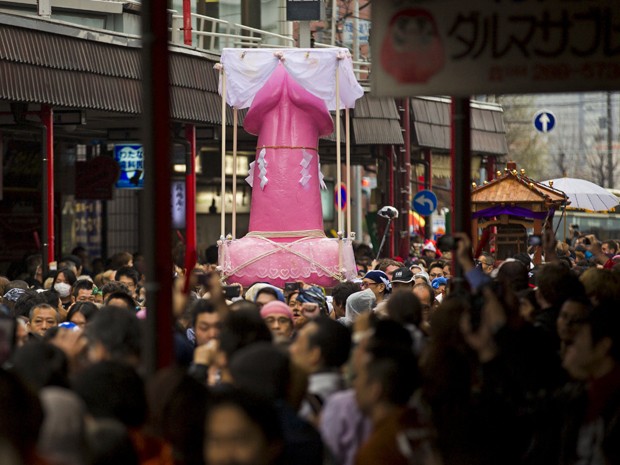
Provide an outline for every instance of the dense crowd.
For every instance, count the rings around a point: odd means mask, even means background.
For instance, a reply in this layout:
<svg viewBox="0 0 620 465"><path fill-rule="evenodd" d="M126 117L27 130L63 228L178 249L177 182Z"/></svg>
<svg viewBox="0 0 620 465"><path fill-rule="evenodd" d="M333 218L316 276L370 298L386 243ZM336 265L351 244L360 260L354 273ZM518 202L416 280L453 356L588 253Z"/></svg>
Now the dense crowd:
<svg viewBox="0 0 620 465"><path fill-rule="evenodd" d="M208 248L204 262L189 272L175 265L172 336L175 363L147 379L142 370L144 321L148 312L142 256L123 253L95 262L80 247L62 259L48 276L42 275L41 256L34 255L11 267L0 282L0 463L66 465L117 464L295 465L328 464L490 465L505 464L620 464L620 245L576 232L567 241L556 241L552 230L546 230L541 245L500 261L486 251L475 255L467 235L458 233L448 248L428 242L412 249L411 257L374 260L369 246L356 247L359 279L327 289L305 282L290 282L283 289L264 282L246 288L222 281L216 265L217 247ZM463 277L451 275L456 264Z"/></svg>

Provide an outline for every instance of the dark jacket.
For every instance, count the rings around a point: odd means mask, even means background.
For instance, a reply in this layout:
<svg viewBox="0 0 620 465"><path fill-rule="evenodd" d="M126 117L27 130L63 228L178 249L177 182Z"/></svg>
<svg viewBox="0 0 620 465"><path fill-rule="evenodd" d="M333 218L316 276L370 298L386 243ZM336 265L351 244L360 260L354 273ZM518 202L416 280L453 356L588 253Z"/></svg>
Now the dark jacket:
<svg viewBox="0 0 620 465"><path fill-rule="evenodd" d="M557 395L557 411L560 424L559 433L559 465L567 465L574 464L582 456L584 463L599 464L620 464L620 366L616 366L610 373L589 383L568 383ZM603 428L600 432L600 445L579 449L580 440L586 428L595 425ZM591 458L598 453L603 458L604 462L597 462Z"/></svg>

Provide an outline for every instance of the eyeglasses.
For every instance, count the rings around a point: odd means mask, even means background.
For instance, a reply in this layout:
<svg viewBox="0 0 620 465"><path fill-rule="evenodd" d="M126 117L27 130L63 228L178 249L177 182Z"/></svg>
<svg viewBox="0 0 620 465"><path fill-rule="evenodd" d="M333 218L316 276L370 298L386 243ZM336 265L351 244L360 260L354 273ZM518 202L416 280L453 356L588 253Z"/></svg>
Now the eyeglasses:
<svg viewBox="0 0 620 465"><path fill-rule="evenodd" d="M362 288L360 289L365 289L369 287L370 286L377 285L380 283L370 282L362 282L360 286Z"/></svg>

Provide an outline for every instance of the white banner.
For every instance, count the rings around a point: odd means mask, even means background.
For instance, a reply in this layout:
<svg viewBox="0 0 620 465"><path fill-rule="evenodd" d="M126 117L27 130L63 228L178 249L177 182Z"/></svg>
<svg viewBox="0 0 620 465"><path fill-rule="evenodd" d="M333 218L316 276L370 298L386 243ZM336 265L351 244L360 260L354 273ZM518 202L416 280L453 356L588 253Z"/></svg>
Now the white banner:
<svg viewBox="0 0 620 465"><path fill-rule="evenodd" d="M349 47L353 46L354 38L355 22L353 19L347 18L344 23L344 28L342 34L342 40L345 45ZM358 38L360 46L368 44L371 27L371 22L367 20L359 19L358 22Z"/></svg>

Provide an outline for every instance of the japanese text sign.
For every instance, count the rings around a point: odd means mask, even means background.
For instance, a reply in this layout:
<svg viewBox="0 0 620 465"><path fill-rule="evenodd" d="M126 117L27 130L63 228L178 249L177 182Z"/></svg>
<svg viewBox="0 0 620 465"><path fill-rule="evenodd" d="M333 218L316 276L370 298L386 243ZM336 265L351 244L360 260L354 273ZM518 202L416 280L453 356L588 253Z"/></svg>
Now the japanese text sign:
<svg viewBox="0 0 620 465"><path fill-rule="evenodd" d="M444 95L464 96L474 94L606 90L617 89L620 78L620 0L481 0L465 2L461 0L385 0L373 7L372 54L374 58L372 79L373 93L379 96Z"/></svg>
<svg viewBox="0 0 620 465"><path fill-rule="evenodd" d="M143 188L144 184L144 157L142 145L136 144L117 144L114 148L115 159L118 163L120 168L120 174L116 183L116 188L131 188L129 189Z"/></svg>

